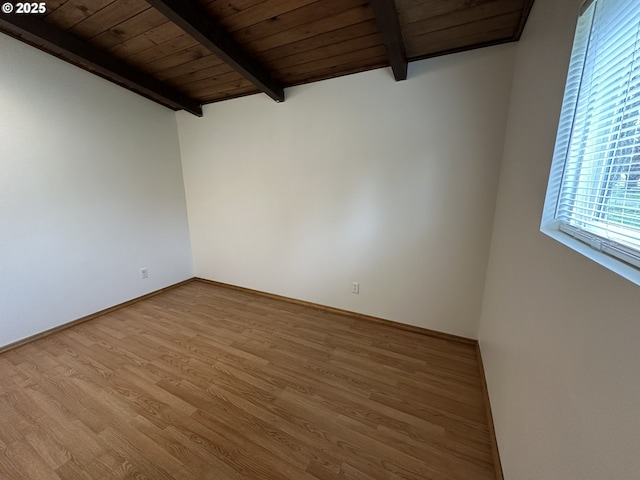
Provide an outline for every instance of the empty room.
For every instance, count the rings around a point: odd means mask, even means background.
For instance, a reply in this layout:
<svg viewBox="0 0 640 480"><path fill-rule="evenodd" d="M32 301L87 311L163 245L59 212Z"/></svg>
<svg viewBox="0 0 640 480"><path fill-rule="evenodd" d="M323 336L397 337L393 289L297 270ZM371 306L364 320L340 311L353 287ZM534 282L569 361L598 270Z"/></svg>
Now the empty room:
<svg viewBox="0 0 640 480"><path fill-rule="evenodd" d="M634 0L56 0L28 3L6 0L0 13L0 480L216 479L367 480L587 480L640 478L640 199L640 4Z"/></svg>

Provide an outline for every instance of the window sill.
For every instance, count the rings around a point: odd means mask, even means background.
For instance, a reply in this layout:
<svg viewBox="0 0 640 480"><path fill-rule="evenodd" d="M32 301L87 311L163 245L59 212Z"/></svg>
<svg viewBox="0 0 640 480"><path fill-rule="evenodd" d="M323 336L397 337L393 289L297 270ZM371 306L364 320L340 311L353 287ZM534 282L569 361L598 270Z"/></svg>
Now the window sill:
<svg viewBox="0 0 640 480"><path fill-rule="evenodd" d="M549 228L542 226L541 232L608 269L636 284L640 286L640 270L603 252L595 250L585 243L571 236L556 229Z"/></svg>

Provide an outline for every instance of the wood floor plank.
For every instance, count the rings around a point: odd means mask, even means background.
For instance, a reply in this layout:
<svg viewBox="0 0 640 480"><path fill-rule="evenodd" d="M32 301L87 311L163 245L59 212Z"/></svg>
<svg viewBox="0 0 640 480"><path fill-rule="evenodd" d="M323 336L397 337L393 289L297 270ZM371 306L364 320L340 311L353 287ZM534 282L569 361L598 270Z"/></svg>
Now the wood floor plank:
<svg viewBox="0 0 640 480"><path fill-rule="evenodd" d="M194 281L0 354L0 478L67 480L147 479L202 480L401 480L487 480L496 478L475 346L274 298L198 281Z"/></svg>

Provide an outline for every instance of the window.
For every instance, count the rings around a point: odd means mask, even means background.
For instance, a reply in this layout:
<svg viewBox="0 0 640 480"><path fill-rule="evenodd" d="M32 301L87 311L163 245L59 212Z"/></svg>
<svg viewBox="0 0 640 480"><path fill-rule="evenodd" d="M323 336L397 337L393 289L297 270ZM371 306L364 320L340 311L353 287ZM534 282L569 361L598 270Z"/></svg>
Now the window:
<svg viewBox="0 0 640 480"><path fill-rule="evenodd" d="M542 223L542 231L640 284L640 178L640 0L595 0L585 4L577 26L550 175ZM636 272L629 275L630 268Z"/></svg>

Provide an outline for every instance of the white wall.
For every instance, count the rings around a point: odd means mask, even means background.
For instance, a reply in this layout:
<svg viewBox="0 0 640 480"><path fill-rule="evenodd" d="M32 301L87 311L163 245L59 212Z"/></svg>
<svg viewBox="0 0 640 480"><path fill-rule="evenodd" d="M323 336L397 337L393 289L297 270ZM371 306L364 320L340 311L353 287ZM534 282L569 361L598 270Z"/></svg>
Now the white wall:
<svg viewBox="0 0 640 480"><path fill-rule="evenodd" d="M175 113L0 33L0 237L0 346L191 277L193 275ZM139 278L139 268L147 266L150 277L144 281Z"/></svg>
<svg viewBox="0 0 640 480"><path fill-rule="evenodd" d="M407 81L396 83L384 69L288 89L286 102L278 105L262 94L207 106L204 118L177 114L195 268L197 276L470 337L477 334L515 47L508 45L412 63ZM351 281L360 281L360 295L351 294Z"/></svg>
<svg viewBox="0 0 640 480"><path fill-rule="evenodd" d="M640 293L638 287L538 232L574 29L581 0L537 0L518 49L513 89L480 332L480 339L501 455L507 480L640 479Z"/></svg>

